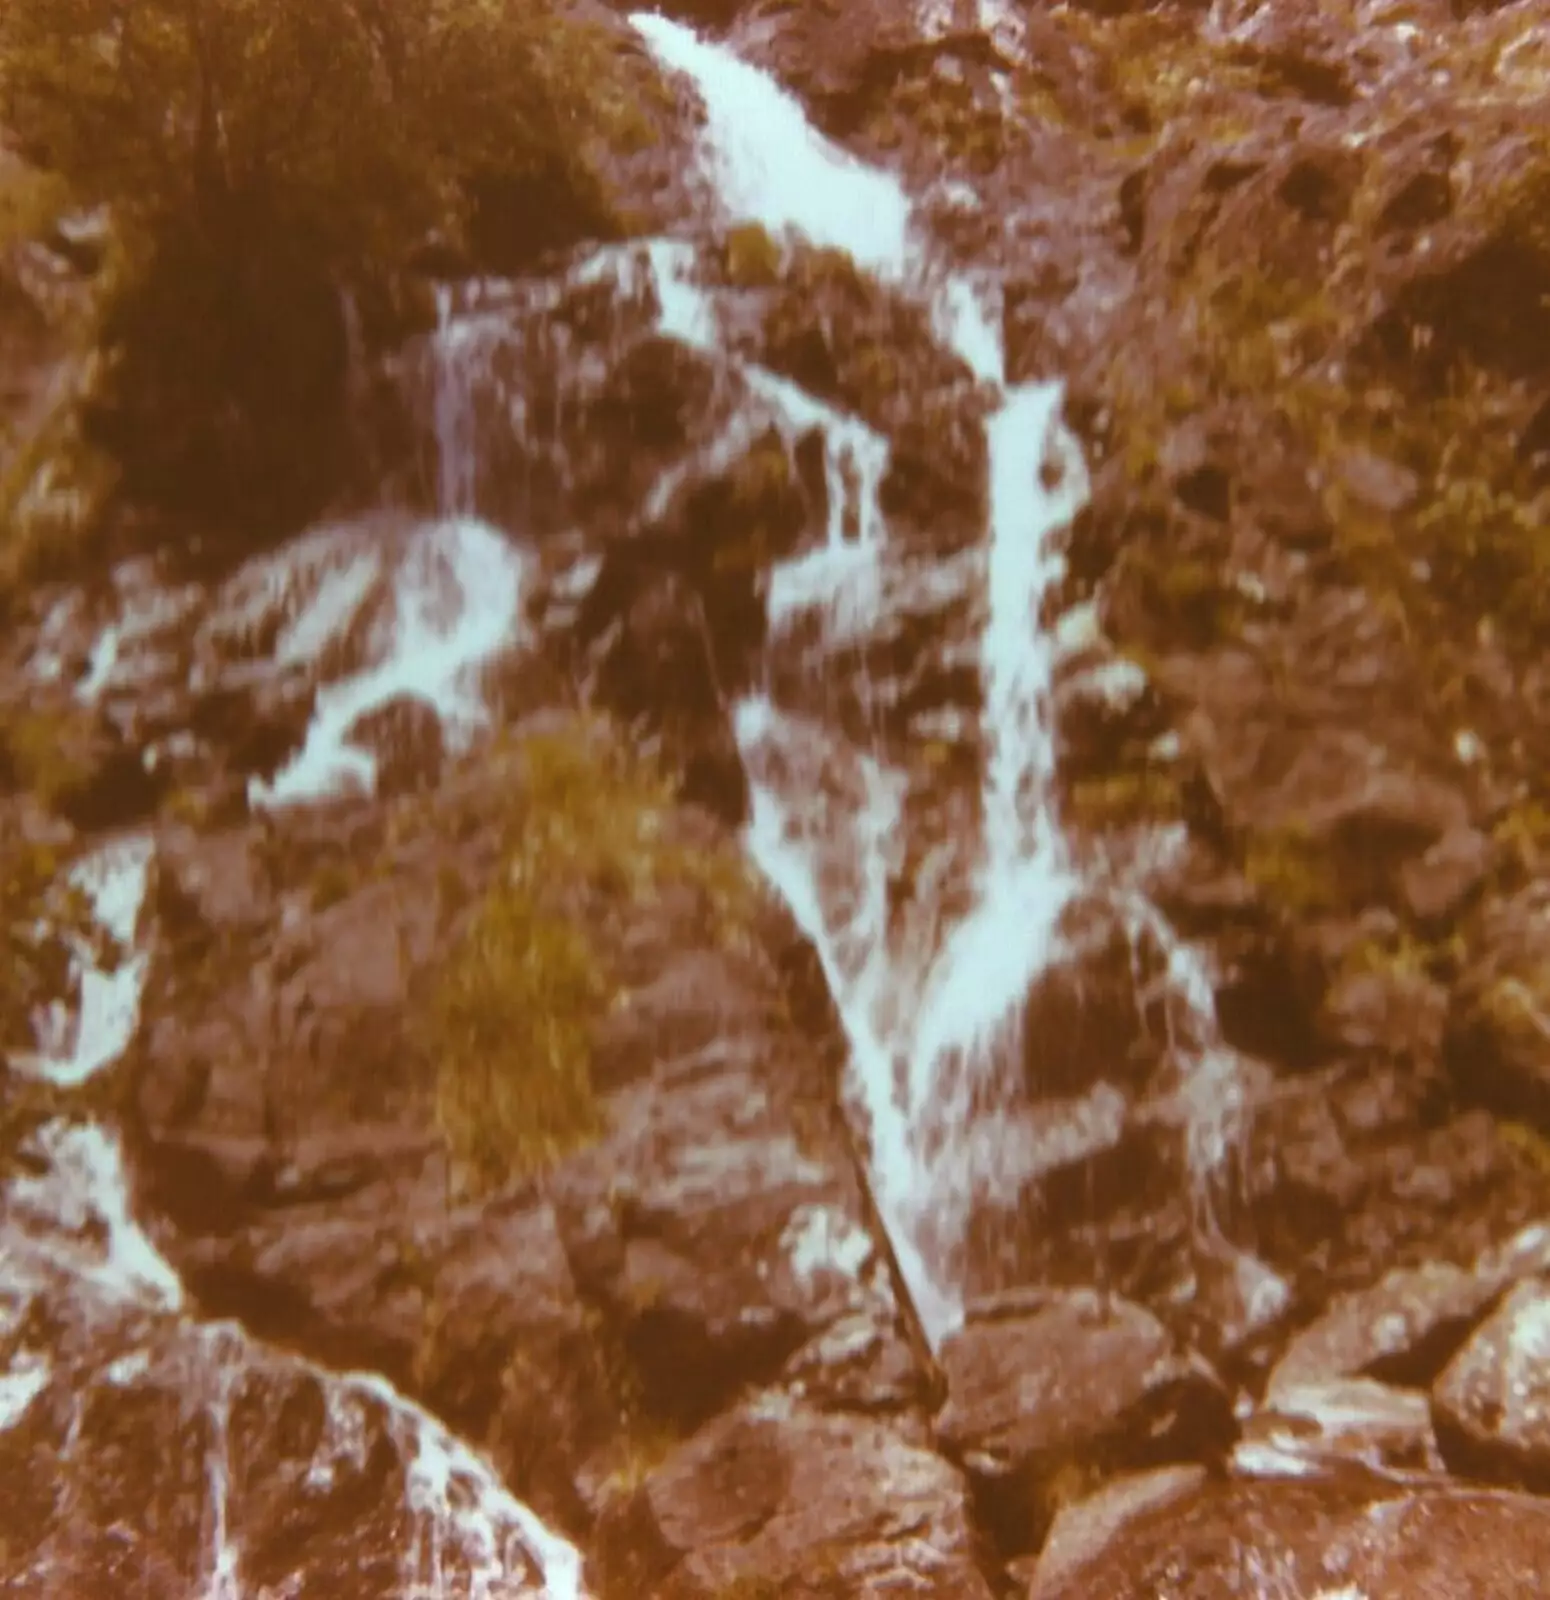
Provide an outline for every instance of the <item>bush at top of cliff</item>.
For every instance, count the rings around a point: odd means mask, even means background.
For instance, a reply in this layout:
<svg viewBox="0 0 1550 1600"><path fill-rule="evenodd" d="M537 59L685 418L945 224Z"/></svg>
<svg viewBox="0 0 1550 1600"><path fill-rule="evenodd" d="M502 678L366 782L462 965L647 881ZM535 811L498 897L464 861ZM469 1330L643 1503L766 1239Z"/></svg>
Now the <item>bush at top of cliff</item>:
<svg viewBox="0 0 1550 1600"><path fill-rule="evenodd" d="M114 307L103 341L114 352L97 421L103 440L128 465L130 492L189 511L280 523L311 513L334 485L342 458L345 346L339 289L401 261L434 230L467 240L487 266L510 271L549 249L613 231L614 222L595 161L602 147L642 135L616 35L573 19L558 0L93 0L6 0L0 7L0 122L30 161L62 177L79 203L108 203L118 230Z"/></svg>
<svg viewBox="0 0 1550 1600"><path fill-rule="evenodd" d="M569 17L557 0L138 0L9 0L0 16L0 117L27 155L66 178L80 200L110 202L123 219L159 230L188 226L229 243L275 225L304 235L314 248L346 264L365 251L391 255L435 224L472 221L498 186L547 175L599 223L606 213L587 144L638 130L610 37ZM553 224L553 217L536 210L527 220L535 235Z"/></svg>

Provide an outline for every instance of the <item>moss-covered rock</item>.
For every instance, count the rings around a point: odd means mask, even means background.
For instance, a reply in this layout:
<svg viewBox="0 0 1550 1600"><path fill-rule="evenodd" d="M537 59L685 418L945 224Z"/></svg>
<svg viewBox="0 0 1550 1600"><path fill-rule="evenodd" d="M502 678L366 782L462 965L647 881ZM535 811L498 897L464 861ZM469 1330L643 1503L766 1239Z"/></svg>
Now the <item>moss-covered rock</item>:
<svg viewBox="0 0 1550 1600"><path fill-rule="evenodd" d="M1483 911L1469 931L1469 954L1454 993L1448 1024L1447 1057L1459 1094L1541 1129L1550 1129L1550 887L1539 881Z"/></svg>

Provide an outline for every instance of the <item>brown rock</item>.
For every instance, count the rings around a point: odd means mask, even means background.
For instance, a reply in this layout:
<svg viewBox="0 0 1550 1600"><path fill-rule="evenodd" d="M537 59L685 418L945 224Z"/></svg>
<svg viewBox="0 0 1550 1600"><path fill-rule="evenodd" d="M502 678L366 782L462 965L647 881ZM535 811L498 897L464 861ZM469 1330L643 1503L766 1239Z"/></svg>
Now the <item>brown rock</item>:
<svg viewBox="0 0 1550 1600"><path fill-rule="evenodd" d="M1441 1056L1448 1005L1447 991L1423 974L1394 968L1345 972L1334 981L1324 997L1318 1016L1319 1035L1331 1054L1345 1053L1385 1056L1414 1063L1422 1069L1434 1068Z"/></svg>
<svg viewBox="0 0 1550 1600"><path fill-rule="evenodd" d="M1126 1523L1101 1555L1040 1596L1038 1600L1149 1600L1162 1591L1180 1600L1261 1600L1267 1579L1285 1592L1310 1597L1358 1593L1370 1600L1456 1600L1534 1593L1550 1549L1550 1507L1531 1497L1456 1489L1408 1490L1350 1473L1338 1481L1246 1483L1207 1487L1182 1500L1175 1499Z"/></svg>
<svg viewBox="0 0 1550 1600"><path fill-rule="evenodd" d="M704 1429L654 1471L628 1501L602 1519L589 1576L606 1600L652 1594L667 1600L710 1600L741 1582L783 1594L869 1593L902 1583L915 1593L955 1600L989 1600L985 1582L975 1566L966 1485L955 1470L907 1431L857 1416L821 1416L775 1394L751 1400Z"/></svg>
<svg viewBox="0 0 1550 1600"><path fill-rule="evenodd" d="M1282 1383L1245 1425L1243 1437L1233 1452L1233 1466L1244 1475L1287 1476L1335 1470L1354 1462L1381 1472L1414 1473L1442 1471L1433 1431L1428 1397L1420 1390L1398 1388L1366 1378L1339 1378L1305 1383Z"/></svg>
<svg viewBox="0 0 1550 1600"><path fill-rule="evenodd" d="M1424 1387L1439 1372L1499 1291L1499 1284L1487 1277L1439 1262L1421 1267L1394 1269L1371 1288L1338 1297L1316 1321L1291 1341L1271 1377L1268 1393L1272 1401L1281 1391L1335 1378L1370 1376Z"/></svg>
<svg viewBox="0 0 1550 1600"><path fill-rule="evenodd" d="M1028 1590L1028 1600L1041 1600L1075 1577L1087 1563L1100 1556L1126 1523L1146 1512L1165 1507L1198 1490L1206 1480L1206 1470L1199 1466L1170 1466L1121 1478L1091 1496L1060 1509L1035 1564Z"/></svg>
<svg viewBox="0 0 1550 1600"><path fill-rule="evenodd" d="M1532 1279L1517 1286L1451 1362L1432 1391L1438 1442L1450 1467L1457 1472L1550 1493L1550 1284Z"/></svg>
<svg viewBox="0 0 1550 1600"><path fill-rule="evenodd" d="M1406 864L1401 874L1401 889L1404 908L1415 921L1428 931L1437 931L1453 921L1485 879L1492 860L1492 845L1486 836L1468 827L1450 831L1418 859Z"/></svg>
<svg viewBox="0 0 1550 1600"><path fill-rule="evenodd" d="M1037 1545L1042 1504L1057 1474L1074 1468L1141 1466L1217 1453L1234 1431L1227 1394L1203 1360L1178 1356L1164 1326L1141 1307L1074 1290L1059 1294L1021 1293L971 1307L964 1329L949 1338L940 1355L949 1397L934 1426L942 1448L977 1480L1003 1548L1023 1551Z"/></svg>

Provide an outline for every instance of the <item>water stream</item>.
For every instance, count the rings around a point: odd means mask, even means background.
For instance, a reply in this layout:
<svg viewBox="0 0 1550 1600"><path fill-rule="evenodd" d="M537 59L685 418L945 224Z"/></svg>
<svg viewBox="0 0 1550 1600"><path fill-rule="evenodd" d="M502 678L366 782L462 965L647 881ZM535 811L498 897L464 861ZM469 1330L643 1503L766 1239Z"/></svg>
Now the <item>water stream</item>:
<svg viewBox="0 0 1550 1600"><path fill-rule="evenodd" d="M829 518L814 542L769 574L767 685L730 710L752 791L747 847L817 952L851 1047L844 1095L866 1153L873 1195L927 1338L939 1345L963 1317L963 1242L975 1207L989 1194L1015 1194L1030 1157L1009 1129L1021 1100L1026 996L1039 976L1071 955L1064 914L1091 885L1059 822L1054 705L1060 642L1043 614L1064 573L1060 542L1089 493L1081 451L1061 419L1058 382L1007 385L996 279L950 271L932 253L902 183L826 142L771 76L660 15L630 19L664 70L687 76L706 107L701 158L719 217L839 250L927 310L938 337L988 394L989 513L981 541L961 557L925 560L895 548L879 501L890 445L878 432L724 346L717 295L698 280L694 247L674 239L596 252L569 281L613 287L621 304L645 297L650 328L719 364L721 413L692 458L665 469L640 511L649 518L687 478L728 464L772 424L790 448L814 428L822 435ZM438 449L437 517L390 538L326 528L251 564L212 595L171 604L173 620L204 609L183 691L210 665L257 654L259 672L317 675L305 743L276 774L250 779L250 803L271 809L375 787L376 759L358 734L363 719L406 696L433 708L454 748L487 725L481 672L519 637L536 555L481 519L481 390L497 383L504 312L446 293L440 303L429 411ZM203 1600L259 1600L244 1586L233 1396L247 1381L296 1382L303 1365L253 1342L235 1325L193 1322L177 1275L135 1223L116 1136L96 1124L57 1122L38 1136L39 1171L11 1183L0 1244L5 1291L14 1301L65 1296L81 1316L111 1325L114 1370L88 1373L92 1385L137 1372L184 1384L205 1412ZM569 1599L582 1594L579 1555L508 1494L482 1460L378 1378L305 1371L326 1390L328 1423L312 1469L319 1490L360 1466L368 1426L392 1440L406 1521L392 1537L404 1596ZM979 785L967 823L912 854L907 814L922 777L880 741L859 740L824 712L828 665L839 643L877 635L905 609L946 592L971 596L982 703ZM138 932L153 850L137 837L112 844L78 870L129 958L110 974L81 959L79 1008L45 1018L26 1070L64 1088L84 1086L121 1056L134 1037L148 956ZM1240 1138L1234 1058L1219 1045L1207 972L1139 892L1114 902L1130 937L1161 949L1171 1051L1186 1105L1191 1160L1204 1193ZM78 690L109 702L166 665L155 634L171 603L153 591L101 633ZM53 1382L46 1352L20 1350L0 1384L0 1426L17 1426ZM1015 31L1007 8L981 5L1000 36ZM505 426L523 428L520 394L510 393Z"/></svg>
<svg viewBox="0 0 1550 1600"><path fill-rule="evenodd" d="M979 638L983 766L977 830L938 851L937 868L968 909L951 912L928 887L917 895L913 928L899 929L887 888L900 865L900 839L909 775L815 719L756 696L735 709L736 735L753 785L749 849L818 952L852 1046L851 1093L864 1122L874 1194L927 1337L938 1344L960 1320L963 1237L976 1201L1015 1192L1023 1171L1017 1141L992 1130L1018 1102L1023 1006L1035 978L1063 957L1062 916L1084 887L1056 813L1053 705L1058 644L1041 614L1065 571L1058 541L1087 500L1087 475L1078 444L1061 420L1059 382L1005 383L998 285L941 268L896 176L861 164L812 129L799 102L769 77L673 21L639 12L631 20L665 68L688 75L705 105L704 164L726 219L840 251L926 305L938 336L996 396L988 423L989 511L979 566L984 618ZM775 651L797 612L816 612L829 632L878 625L892 556L876 493L884 456L858 477L860 537L848 541L831 526L827 544L776 569L769 602ZM1171 984L1195 1034L1178 1052L1185 1068L1207 1059L1215 1038L1210 986L1192 953L1171 939ZM688 304L681 284L663 308L663 331L703 330L715 307ZM756 371L748 377L752 395L795 422L787 395ZM1211 1170L1219 1140L1199 1137L1202 1174ZM831 456L841 436L829 425Z"/></svg>

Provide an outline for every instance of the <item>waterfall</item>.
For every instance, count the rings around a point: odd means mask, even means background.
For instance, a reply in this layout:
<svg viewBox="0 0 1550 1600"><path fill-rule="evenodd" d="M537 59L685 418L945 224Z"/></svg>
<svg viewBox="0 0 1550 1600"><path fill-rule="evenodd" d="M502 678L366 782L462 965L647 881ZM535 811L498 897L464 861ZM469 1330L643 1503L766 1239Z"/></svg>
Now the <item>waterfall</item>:
<svg viewBox="0 0 1550 1600"><path fill-rule="evenodd" d="M757 223L772 234L839 251L928 310L935 333L995 398L988 424L989 510L978 564L985 620L979 638L984 766L977 839L945 841L917 876L917 922L934 936L902 936L892 924L888 886L901 864L901 826L910 777L817 719L756 696L736 708L735 733L752 786L748 849L818 953L850 1043L848 1095L864 1122L874 1196L928 1339L938 1344L961 1320L961 1250L973 1205L988 1194L1016 1192L1019 1156L1010 1137L996 1138L992 1119L1017 1101L1024 1003L1035 978L1064 957L1062 915L1085 887L1057 817L1053 709L1057 644L1041 613L1065 572L1059 541L1089 497L1081 449L1060 418L1060 383L1006 384L998 285L941 269L915 225L910 200L896 176L861 163L814 131L796 97L727 49L662 16L637 12L630 19L663 68L688 76L706 109L701 160L726 223ZM782 424L822 427L831 465L831 525L826 543L776 566L768 595L773 651L798 615L814 618L831 643L883 620L894 557L876 493L887 463L887 442L754 366L743 372L751 396ZM1192 1060L1217 1066L1216 1089L1230 1088L1231 1057L1210 1050L1215 1026L1203 967L1174 940L1169 968L1201 1048ZM689 321L702 348L716 308L677 278L660 329L672 335ZM1201 1095L1191 1146L1207 1169L1229 1141L1216 1095ZM932 901L931 874L969 890L967 908L954 914ZM846 516L864 531L855 541L835 533ZM1014 31L999 7L989 7L1001 33Z"/></svg>

